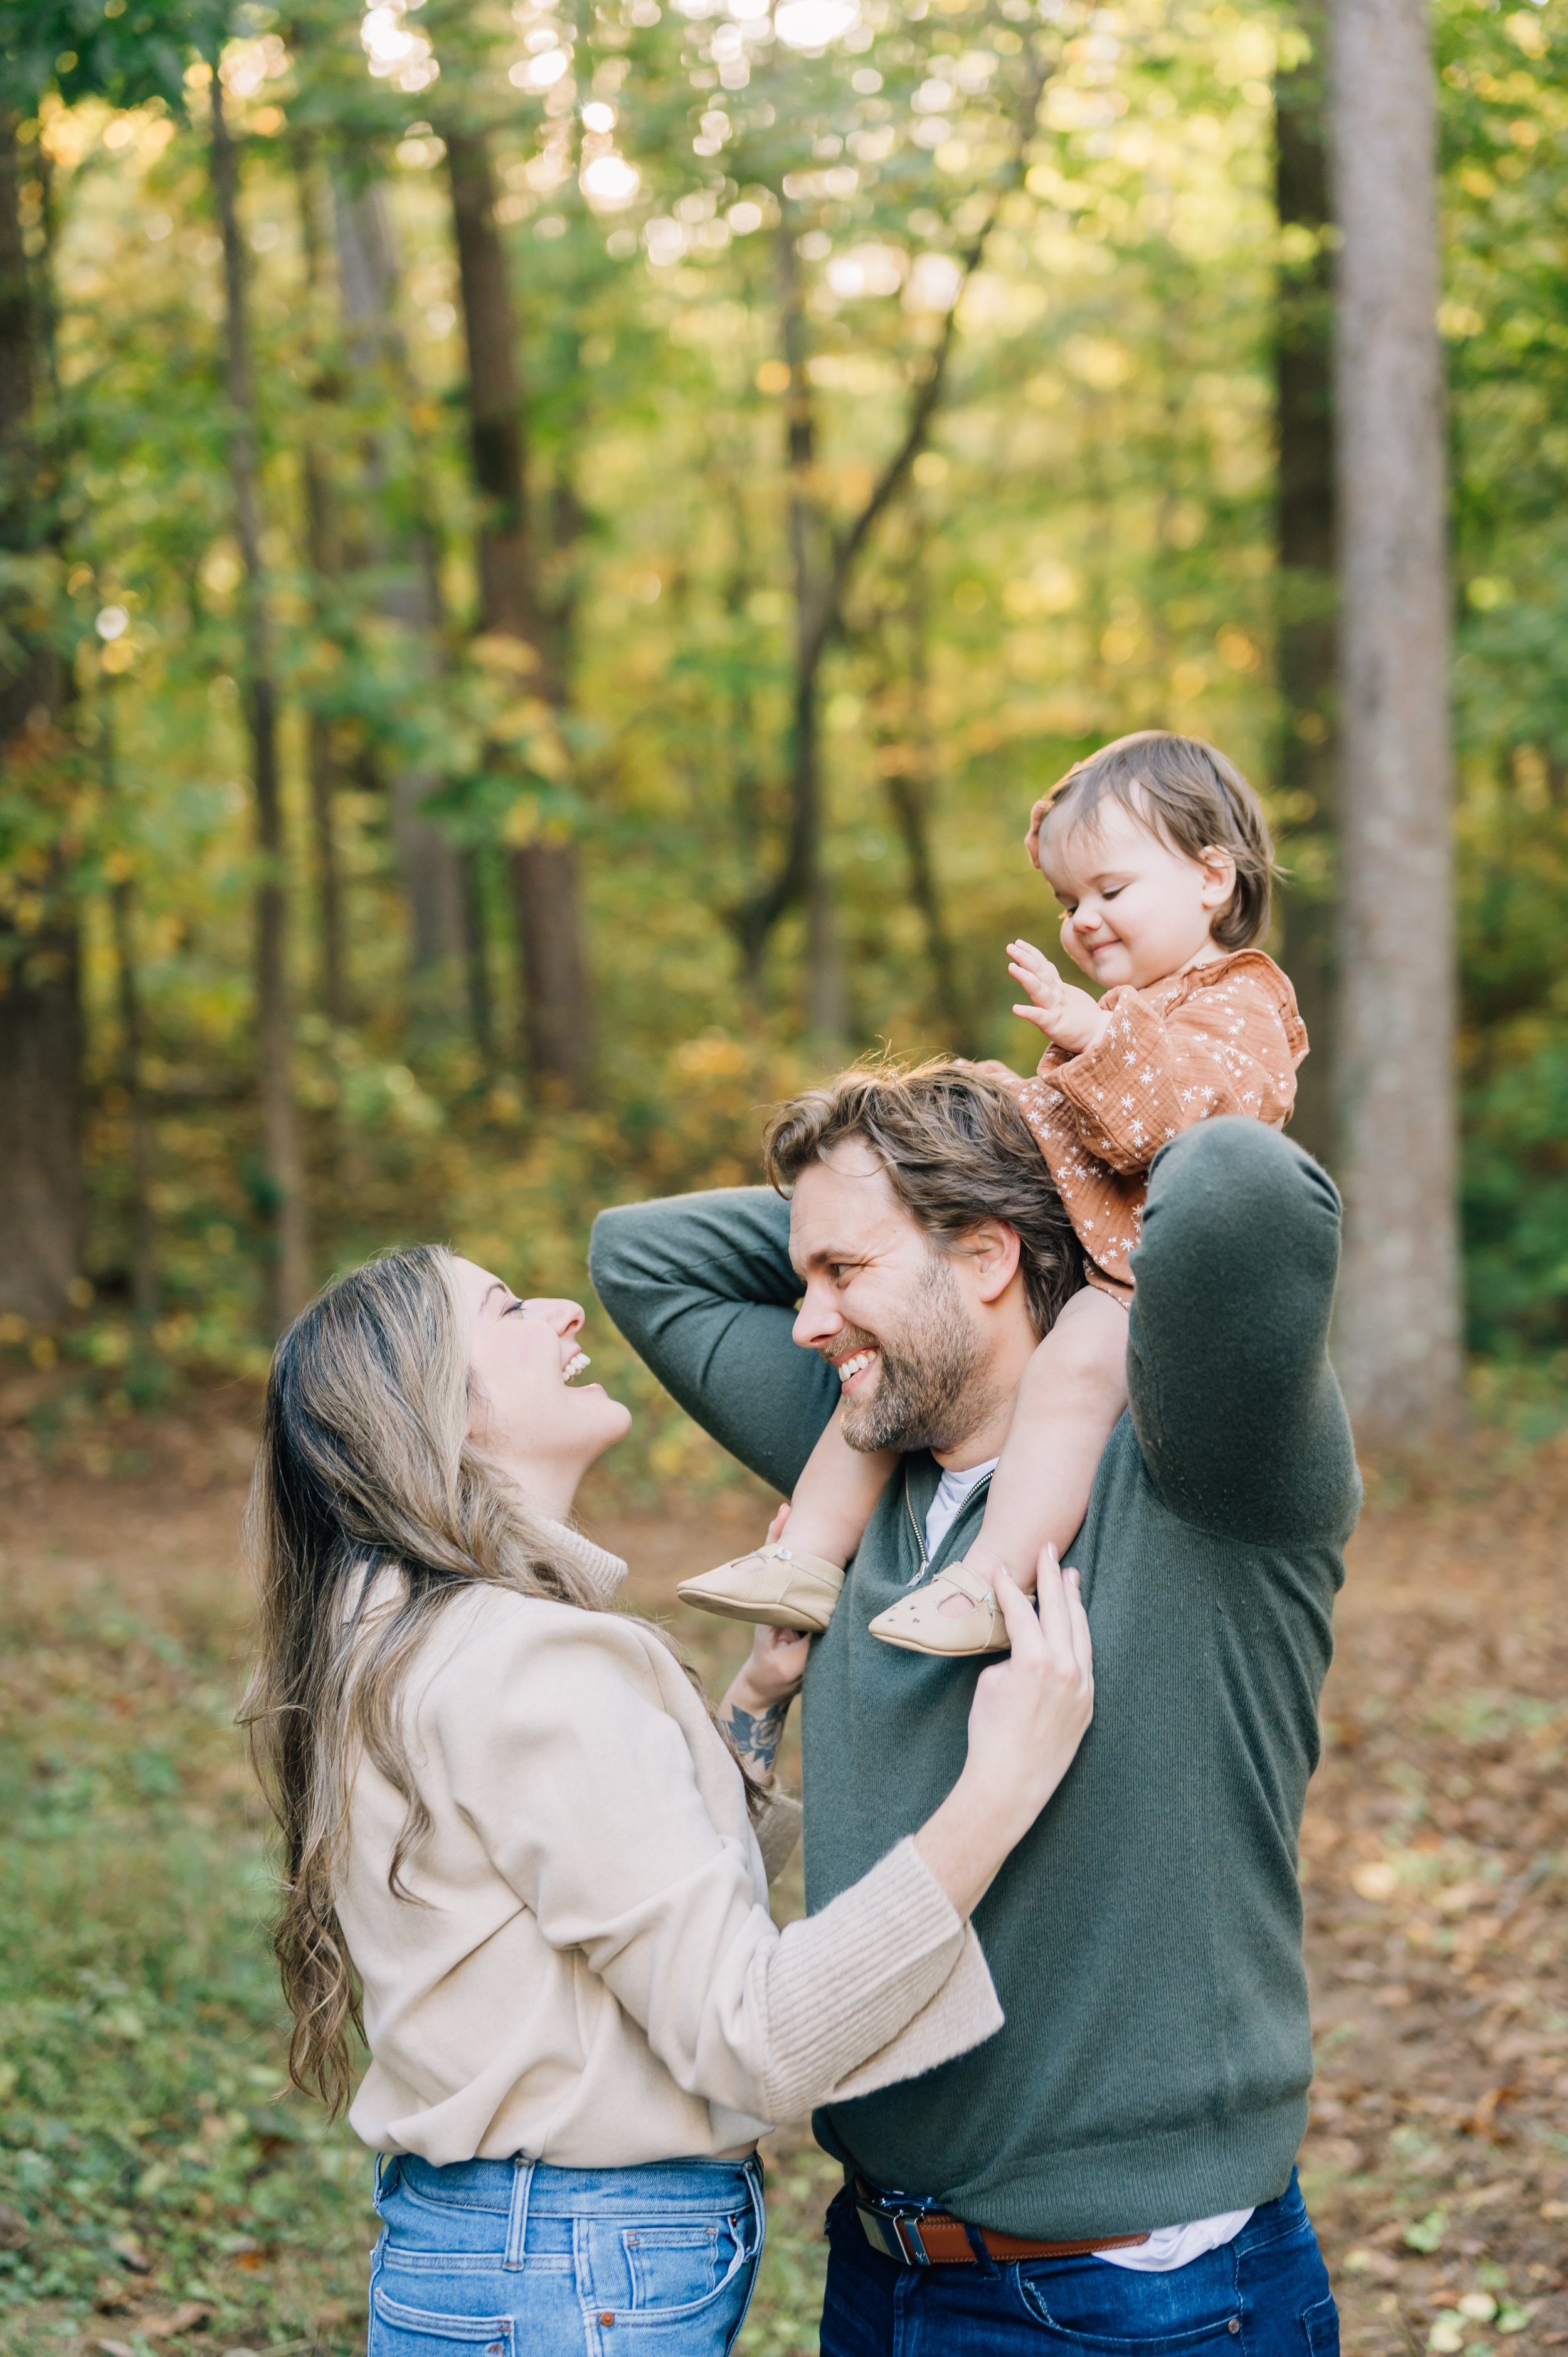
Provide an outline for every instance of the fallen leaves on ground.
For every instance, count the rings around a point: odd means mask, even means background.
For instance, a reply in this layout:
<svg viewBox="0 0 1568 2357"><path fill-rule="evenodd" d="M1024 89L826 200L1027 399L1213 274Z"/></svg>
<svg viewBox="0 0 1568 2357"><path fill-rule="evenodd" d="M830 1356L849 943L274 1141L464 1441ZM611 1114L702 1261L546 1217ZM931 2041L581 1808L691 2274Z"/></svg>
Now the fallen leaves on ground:
<svg viewBox="0 0 1568 2357"><path fill-rule="evenodd" d="M1514 1468L1477 1461L1439 1492L1376 1498L1354 1546L1325 1710L1326 1747L1304 1830L1302 1857L1319 2069L1302 2173L1335 2277L1349 2357L1520 2357L1568 2349L1568 1445ZM153 1475L133 1482L29 1482L6 1519L13 1696L32 1717L17 1740L57 1825L61 1863L129 1777L145 1809L202 1837L215 1867L250 1807L230 1714L245 1634L232 1561L239 1492L173 1493ZM248 2109L201 2112L201 2084L169 2072L162 2137L194 2185L220 2185L227 2154L243 2162L230 2222L149 2169L132 2183L80 2293L50 2289L0 2321L0 2346L115 2357L188 2343L230 2357L236 2325L271 2353L362 2347L362 2257L322 2245L317 2221L362 2215L362 2171L318 2181L330 2148L274 2149L259 2067ZM820 2310L822 2210L838 2179L834 2166L798 2132L769 2140L769 2249L738 2357L810 2357ZM676 1578L746 1544L762 1526L760 1499L739 1491L701 1514L616 1518L596 1534L629 1555L639 1606L667 1610ZM93 1981L68 2001L90 2013L115 2070L148 2072L159 2036L156 2003ZM0 2256L18 2270L63 2232L40 2191L0 2207ZM745 1632L682 1612L674 1623L717 1689L745 1647ZM179 2278L194 2264L218 2268L223 2301L215 2314ZM226 1997L236 2036L255 2037L247 2007ZM209 2255L170 2255L199 2227ZM235 1874L255 1874L250 1840L234 1848Z"/></svg>

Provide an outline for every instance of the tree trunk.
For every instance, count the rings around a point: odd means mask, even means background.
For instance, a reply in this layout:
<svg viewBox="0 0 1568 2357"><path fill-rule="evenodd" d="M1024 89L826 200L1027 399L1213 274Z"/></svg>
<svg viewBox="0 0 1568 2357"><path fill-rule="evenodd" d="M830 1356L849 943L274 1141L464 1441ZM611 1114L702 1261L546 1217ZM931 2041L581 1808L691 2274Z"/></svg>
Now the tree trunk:
<svg viewBox="0 0 1568 2357"><path fill-rule="evenodd" d="M822 658L843 629L846 599L872 533L909 482L914 461L925 447L944 394L962 294L983 260L1004 201L1021 179L1048 70L1037 51L1030 59L1014 126L1015 147L980 223L961 253L960 287L926 367L913 389L900 439L848 528L837 532L820 510L814 479L815 432L808 371L808 332L796 245L800 214L787 199L782 205L778 242L782 355L789 372L786 415L789 532L795 606L795 641L787 838L779 866L726 916L739 944L748 982L760 977L771 931L788 909L804 901L808 913L808 1025L824 1039L845 1022L846 995L840 972L831 887L822 871L822 801L818 706Z"/></svg>
<svg viewBox="0 0 1568 2357"><path fill-rule="evenodd" d="M842 1001L842 982L830 973L824 983L815 968L818 955L838 960L830 899L821 888L820 859L822 825L819 698L820 668L827 636L816 620L832 554L814 490L815 423L807 372L808 339L796 244L799 221L793 208L786 203L777 237L782 356L790 374L784 412L789 491L788 527L792 577L794 640L791 715L788 759L788 833L779 865L730 915L750 990L759 996L768 947L775 927L789 909L804 903L808 912L808 1028L820 1035Z"/></svg>
<svg viewBox="0 0 1568 2357"><path fill-rule="evenodd" d="M82 1229L81 1080L82 1047L76 918L62 862L53 856L45 885L42 921L26 930L0 915L0 1311L54 1323L65 1315L80 1272ZM39 551L48 533L39 491L35 405L39 335L20 217L19 122L14 111L0 109L0 555L24 561ZM29 631L25 582L11 611L0 611L0 758L15 792L33 778L42 797L64 749L56 717L61 694L58 662L51 647Z"/></svg>
<svg viewBox="0 0 1568 2357"><path fill-rule="evenodd" d="M130 1146L130 1282L134 1314L138 1324L149 1328L157 1318L158 1276L152 1200L152 1138L144 1077L143 1034L135 945L135 889L129 877L116 879L110 892L121 1037L122 1084L126 1094Z"/></svg>
<svg viewBox="0 0 1568 2357"><path fill-rule="evenodd" d="M922 519L912 546L910 570L908 683L908 745L912 759L908 768L888 778L889 791L906 849L912 896L922 918L935 1010L946 1031L949 1049L970 1054L972 1018L961 981L942 896L930 850L929 818L935 793L935 746L929 698L929 586L926 532Z"/></svg>
<svg viewBox="0 0 1568 2357"><path fill-rule="evenodd" d="M153 1140L144 1068L144 1038L136 949L136 888L132 875L124 872L113 879L109 897L120 1041L120 1082L125 1096L129 1139L129 1277L134 1314L138 1324L149 1329L158 1314L158 1279L156 1229L152 1202ZM118 800L119 789L113 682L105 680L101 701L100 765L106 802L112 805Z"/></svg>
<svg viewBox="0 0 1568 2357"><path fill-rule="evenodd" d="M467 354L471 458L480 511L478 560L480 616L487 634L516 640L530 651L529 683L548 703L561 705L562 683L551 661L539 592L528 499L524 406L517 361L518 336L504 248L495 220L493 167L484 135L447 124L446 137ZM592 1068L593 1045L576 850L570 841L539 840L510 851L510 887L521 945L523 977L523 1039L530 1072L547 1091L579 1099L585 1092Z"/></svg>
<svg viewBox="0 0 1568 2357"><path fill-rule="evenodd" d="M330 1026L342 1028L349 1021L345 912L336 801L341 780L328 716L313 706L307 714L307 768L316 871L319 1004ZM326 416L338 390L326 371L317 365L311 383L312 407L302 438L301 456L308 559L317 630L326 633L344 569L344 554L332 477L332 454ZM295 148L295 180L309 296L319 326L324 261L317 209L316 178L308 145Z"/></svg>
<svg viewBox="0 0 1568 2357"><path fill-rule="evenodd" d="M1452 864L1444 381L1435 317L1439 289L1434 67L1423 0L1333 0L1333 173L1338 231L1336 367L1341 567L1342 816L1340 1116L1348 1243L1340 1299L1338 1361L1360 1437L1370 1448L1417 1449L1439 1446L1457 1426L1462 1410L1455 1080L1455 966Z"/></svg>
<svg viewBox="0 0 1568 2357"><path fill-rule="evenodd" d="M221 78L215 67L210 85L213 191L223 246L225 283L225 383L229 414L229 466L245 582L243 618L243 702L252 747L257 845L262 870L256 894L256 1018L263 1178L272 1251L270 1312L274 1331L281 1331L303 1306L308 1284L302 1165L292 1077L292 1029L288 985L286 857L279 770L276 681L274 674L267 587L262 554L255 411L251 365L243 244L237 213L238 163L225 118Z"/></svg>
<svg viewBox="0 0 1568 2357"><path fill-rule="evenodd" d="M1300 232L1297 251L1288 245L1277 284L1274 359L1278 460L1276 532L1278 614L1277 666L1283 710L1277 778L1290 802L1288 864L1296 869L1283 894L1284 958L1312 1042L1300 1073L1291 1135L1322 1161L1335 1160L1335 909L1337 843L1337 717L1336 688L1334 440L1332 416L1332 301L1327 242L1326 18L1321 0L1298 0L1294 24L1312 44L1310 57L1275 81L1276 199L1282 231Z"/></svg>
<svg viewBox="0 0 1568 2357"><path fill-rule="evenodd" d="M409 918L409 942L416 1016L443 1014L467 952L468 914L462 854L423 807L441 781L431 772L405 769L393 777L390 789L393 845ZM397 321L398 263L382 187L375 179L355 184L339 167L332 179L334 232L343 321L349 351L362 371L385 369L394 400L405 415L413 412L415 390ZM407 546L366 548L362 560L396 567L381 601L384 611L424 642L436 669L443 659L443 618L435 541L416 480L414 503L418 513ZM379 440L367 453L366 471L372 495L383 487L391 470L384 444ZM475 1041L488 1058L489 1036Z"/></svg>

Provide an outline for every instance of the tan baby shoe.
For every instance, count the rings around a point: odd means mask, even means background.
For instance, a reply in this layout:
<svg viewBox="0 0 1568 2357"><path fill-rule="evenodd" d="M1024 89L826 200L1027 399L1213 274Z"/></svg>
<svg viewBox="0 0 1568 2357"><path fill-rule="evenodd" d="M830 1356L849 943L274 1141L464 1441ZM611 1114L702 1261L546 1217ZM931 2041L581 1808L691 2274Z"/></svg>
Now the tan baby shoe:
<svg viewBox="0 0 1568 2357"><path fill-rule="evenodd" d="M926 1655L971 1656L1011 1650L1003 1611L993 1591L961 1561L948 1565L929 1584L901 1598L872 1620L868 1632L888 1644ZM970 1609L963 1612L944 1612L941 1606L956 1593L968 1599Z"/></svg>
<svg viewBox="0 0 1568 2357"><path fill-rule="evenodd" d="M843 1585L844 1572L828 1561L774 1542L680 1584L676 1594L684 1603L725 1617L811 1634L825 1631Z"/></svg>

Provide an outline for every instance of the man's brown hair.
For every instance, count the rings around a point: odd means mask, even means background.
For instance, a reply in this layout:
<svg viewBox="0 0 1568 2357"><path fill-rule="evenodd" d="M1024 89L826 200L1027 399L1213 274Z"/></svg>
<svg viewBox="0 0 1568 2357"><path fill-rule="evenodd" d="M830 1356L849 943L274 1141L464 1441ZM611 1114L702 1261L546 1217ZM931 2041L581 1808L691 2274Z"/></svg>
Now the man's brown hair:
<svg viewBox="0 0 1568 2357"><path fill-rule="evenodd" d="M1027 842L1031 856L1039 866L1038 844L1042 835L1061 836L1092 825L1098 810L1108 799L1123 806L1176 852L1197 862L1210 846L1230 855L1236 864L1235 889L1210 926L1214 940L1231 952L1250 947L1267 931L1276 867L1271 834L1260 799L1240 770L1216 748L1203 740L1152 729L1122 737L1077 763L1034 808Z"/></svg>
<svg viewBox="0 0 1568 2357"><path fill-rule="evenodd" d="M844 1140L863 1139L883 1163L895 1194L916 1223L946 1252L986 1220L1006 1222L1018 1233L1026 1297L1033 1324L1043 1337L1084 1280L1081 1249L1031 1130L1005 1088L951 1060L936 1059L908 1070L890 1061L844 1071L822 1089L805 1092L778 1108L764 1136L764 1164L770 1183L783 1194L808 1166Z"/></svg>

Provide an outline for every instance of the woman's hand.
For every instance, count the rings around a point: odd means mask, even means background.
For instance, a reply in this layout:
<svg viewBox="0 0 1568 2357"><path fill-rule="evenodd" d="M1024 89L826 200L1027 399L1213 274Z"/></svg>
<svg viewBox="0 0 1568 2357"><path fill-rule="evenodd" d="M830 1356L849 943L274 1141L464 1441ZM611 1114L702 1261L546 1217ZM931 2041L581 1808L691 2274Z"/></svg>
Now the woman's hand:
<svg viewBox="0 0 1568 2357"><path fill-rule="evenodd" d="M749 1656L723 1699L718 1715L736 1751L754 1774L765 1778L771 1773L786 1724L789 1706L802 1680L811 1638L791 1630L757 1627Z"/></svg>
<svg viewBox="0 0 1568 2357"><path fill-rule="evenodd" d="M960 1913L970 1914L1010 1851L1029 1829L1063 1779L1093 1715L1092 1646L1075 1571L1061 1572L1054 1548L1046 1547L1038 1559L1038 1618L1009 1574L999 1572L994 1587L1012 1643L1011 1655L982 1672L969 1717L969 1748L965 1766L952 1792L915 1838L923 1857Z"/></svg>
<svg viewBox="0 0 1568 2357"><path fill-rule="evenodd" d="M786 1629L761 1626L756 1630L750 1653L730 1689L725 1702L737 1697L745 1706L755 1709L786 1706L800 1689L811 1641L811 1635Z"/></svg>
<svg viewBox="0 0 1568 2357"><path fill-rule="evenodd" d="M750 1653L720 1705L720 1717L736 1750L751 1771L761 1778L770 1775L787 1720L789 1706L802 1683L811 1640L808 1634L761 1625L756 1630ZM786 1502L775 1513L767 1534L768 1544L778 1542L789 1519L790 1508Z"/></svg>

